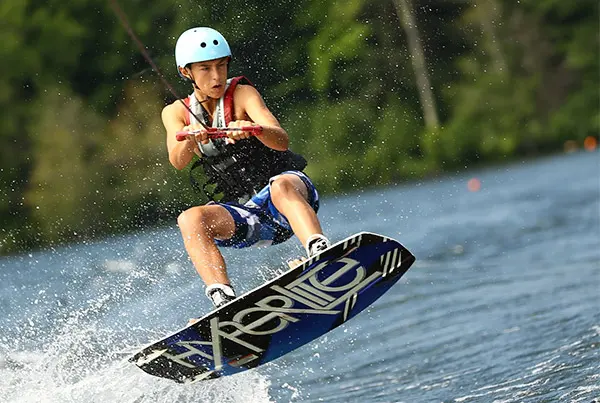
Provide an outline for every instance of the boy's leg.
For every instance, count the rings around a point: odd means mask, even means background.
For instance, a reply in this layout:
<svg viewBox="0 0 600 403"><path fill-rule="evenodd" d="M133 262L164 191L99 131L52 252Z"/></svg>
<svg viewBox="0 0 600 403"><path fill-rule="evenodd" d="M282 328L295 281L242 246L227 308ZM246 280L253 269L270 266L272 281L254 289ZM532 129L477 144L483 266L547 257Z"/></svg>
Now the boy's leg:
<svg viewBox="0 0 600 403"><path fill-rule="evenodd" d="M276 178L270 185L270 190L271 200L273 204L282 215L285 216L295 234L299 239L303 246L309 248L307 244L316 235L322 235L322 229L316 213L312 206L308 202L309 196L307 187L300 177L294 174L283 174Z"/></svg>
<svg viewBox="0 0 600 403"><path fill-rule="evenodd" d="M207 286L215 284L230 284L226 270L226 266L223 257L215 243L215 239L230 239L235 233L235 224L231 215L224 207L217 205L207 205L190 208L179 215L178 222L183 238L185 247L191 260L200 276Z"/></svg>

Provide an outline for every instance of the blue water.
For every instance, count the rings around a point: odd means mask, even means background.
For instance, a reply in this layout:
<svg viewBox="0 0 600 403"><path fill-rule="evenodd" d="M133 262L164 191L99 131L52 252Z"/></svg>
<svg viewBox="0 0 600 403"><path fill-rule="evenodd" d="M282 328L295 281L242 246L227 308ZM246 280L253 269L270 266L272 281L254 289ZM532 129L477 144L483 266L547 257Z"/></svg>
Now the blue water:
<svg viewBox="0 0 600 403"><path fill-rule="evenodd" d="M417 262L393 288L365 312L315 342L261 368L230 377L186 386L151 377L127 362L127 357L139 347L180 328L190 319L211 309L203 294L202 285L185 255L176 226L95 242L0 259L0 402L507 402L590 402L600 398L600 159L597 152L571 154L480 170L414 184L366 191L323 200L320 216L327 234L336 241L363 229L397 238L417 256ZM284 245L260 250L225 251L232 279L240 293L252 289L277 273L287 258L303 253L297 241L293 240ZM481 191L469 193L466 182L476 176L481 182Z"/></svg>

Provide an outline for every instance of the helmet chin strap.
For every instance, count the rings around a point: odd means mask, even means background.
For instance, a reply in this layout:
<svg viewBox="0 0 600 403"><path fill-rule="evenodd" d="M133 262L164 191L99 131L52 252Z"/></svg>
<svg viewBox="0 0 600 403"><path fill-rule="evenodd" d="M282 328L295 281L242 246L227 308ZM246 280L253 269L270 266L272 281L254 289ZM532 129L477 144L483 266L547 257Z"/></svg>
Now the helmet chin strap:
<svg viewBox="0 0 600 403"><path fill-rule="evenodd" d="M190 81L191 81L194 88L195 89L200 90L196 83L190 68L187 65L185 68L190 77L185 77ZM208 95L206 95L206 99L205 99L201 101L199 99L199 103L202 104L208 101L213 98ZM228 57L228 62L227 66L229 71L229 64L231 60L231 57Z"/></svg>
<svg viewBox="0 0 600 403"><path fill-rule="evenodd" d="M203 100L199 100L194 91L194 95L203 109L208 113L211 119L213 118L211 113L208 110L203 104L214 98L207 95L204 96L207 97ZM195 79L190 69L188 69L187 73L191 76L189 77L185 76L187 80L191 81L194 88L196 90L200 91L200 89L196 83Z"/></svg>
<svg viewBox="0 0 600 403"><path fill-rule="evenodd" d="M189 69L188 71L188 75L189 73L190 77L185 77L190 81L191 81L194 88L194 89L199 90L201 90L200 89L196 83L192 73ZM206 98L203 100L202 101L198 100L199 103L202 104L209 101L211 99L213 99L210 96L206 95Z"/></svg>

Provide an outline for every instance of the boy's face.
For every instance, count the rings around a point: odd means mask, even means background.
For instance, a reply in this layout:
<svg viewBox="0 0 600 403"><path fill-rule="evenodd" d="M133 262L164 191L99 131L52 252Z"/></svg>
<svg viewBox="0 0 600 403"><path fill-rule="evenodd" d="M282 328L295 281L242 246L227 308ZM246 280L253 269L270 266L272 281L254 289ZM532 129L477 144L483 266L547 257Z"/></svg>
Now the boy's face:
<svg viewBox="0 0 600 403"><path fill-rule="evenodd" d="M208 61L193 63L186 68L182 68L182 73L187 77L193 80L199 88L202 93L212 98L219 98L223 96L227 79L229 57L225 57Z"/></svg>

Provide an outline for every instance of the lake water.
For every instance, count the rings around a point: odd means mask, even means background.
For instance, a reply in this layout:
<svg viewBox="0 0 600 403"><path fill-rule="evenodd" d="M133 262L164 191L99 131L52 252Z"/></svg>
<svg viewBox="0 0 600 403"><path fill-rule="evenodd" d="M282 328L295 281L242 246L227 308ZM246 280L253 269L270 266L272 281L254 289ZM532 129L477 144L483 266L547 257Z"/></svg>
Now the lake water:
<svg viewBox="0 0 600 403"><path fill-rule="evenodd" d="M211 309L200 280L186 257L175 221L173 227L0 259L0 402L11 402L513 402L600 402L600 159L597 151L558 156L475 171L428 181L323 199L320 215L328 236L336 241L362 229L399 239L417 258L417 262L393 288L364 313L321 338L264 367L230 377L192 385L180 385L147 375L126 360L140 346L181 328L187 320ZM271 278L288 258L303 252L295 239L281 246L258 250L225 251L236 289L242 293ZM468 191L467 181L475 176L481 183L480 191Z"/></svg>

